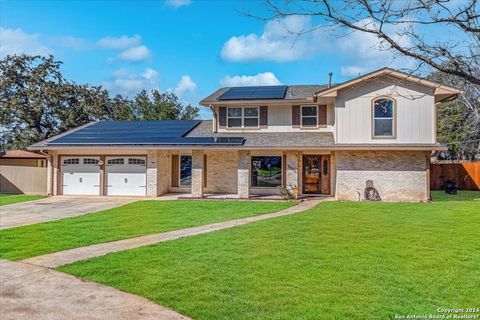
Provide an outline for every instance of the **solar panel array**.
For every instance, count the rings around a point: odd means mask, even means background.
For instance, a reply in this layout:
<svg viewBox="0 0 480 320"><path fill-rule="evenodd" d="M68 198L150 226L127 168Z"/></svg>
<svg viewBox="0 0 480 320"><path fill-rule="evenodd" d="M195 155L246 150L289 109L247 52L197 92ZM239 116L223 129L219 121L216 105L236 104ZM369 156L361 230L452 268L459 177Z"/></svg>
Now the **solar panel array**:
<svg viewBox="0 0 480 320"><path fill-rule="evenodd" d="M104 121L93 124L48 142L48 145L209 145L213 144L218 145L240 145L244 143L244 138L185 137L185 135L199 124L201 120L166 120L164 121Z"/></svg>
<svg viewBox="0 0 480 320"><path fill-rule="evenodd" d="M228 90L218 97L218 100L251 100L274 99L283 99L287 90L287 86L252 86L250 87L233 87L228 89Z"/></svg>

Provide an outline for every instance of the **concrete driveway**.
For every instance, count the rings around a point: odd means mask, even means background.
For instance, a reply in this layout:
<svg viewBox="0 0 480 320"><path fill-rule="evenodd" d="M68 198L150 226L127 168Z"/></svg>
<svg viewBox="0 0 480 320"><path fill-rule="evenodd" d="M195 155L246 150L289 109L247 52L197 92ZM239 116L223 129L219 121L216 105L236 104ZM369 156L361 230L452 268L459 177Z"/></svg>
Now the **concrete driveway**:
<svg viewBox="0 0 480 320"><path fill-rule="evenodd" d="M0 206L0 230L20 226L55 220L82 215L112 208L143 199L138 197L94 197L86 196L82 197L66 196L58 196L46 198L41 200L26 202L4 206Z"/></svg>

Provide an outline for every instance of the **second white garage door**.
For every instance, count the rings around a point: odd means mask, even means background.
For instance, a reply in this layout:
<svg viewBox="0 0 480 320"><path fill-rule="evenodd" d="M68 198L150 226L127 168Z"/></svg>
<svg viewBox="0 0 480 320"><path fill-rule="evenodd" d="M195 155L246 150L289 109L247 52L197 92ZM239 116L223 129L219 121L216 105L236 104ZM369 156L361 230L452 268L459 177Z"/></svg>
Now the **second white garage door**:
<svg viewBox="0 0 480 320"><path fill-rule="evenodd" d="M106 157L106 187L107 195L128 196L146 196L146 157Z"/></svg>

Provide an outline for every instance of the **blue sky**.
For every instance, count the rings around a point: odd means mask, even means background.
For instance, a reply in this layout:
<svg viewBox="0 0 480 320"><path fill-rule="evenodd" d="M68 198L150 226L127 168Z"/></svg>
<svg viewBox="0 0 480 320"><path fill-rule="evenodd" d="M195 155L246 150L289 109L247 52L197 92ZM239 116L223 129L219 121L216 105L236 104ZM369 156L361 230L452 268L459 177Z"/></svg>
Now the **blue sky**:
<svg viewBox="0 0 480 320"><path fill-rule="evenodd" d="M392 55L374 49L376 41L367 35L354 33L340 38L332 36L323 29L296 39L291 35L291 31L302 31L315 24L307 18L293 17L270 23L244 16L241 11L245 9L260 15L266 13L261 1L231 1L171 0L167 1L0 1L0 55L15 53L52 54L64 63L62 69L66 77L76 82L104 86L113 92L132 96L142 88L149 89L171 90L177 93L183 101L197 105L200 100L222 85L289 84L316 84L327 83L327 72L334 72L334 82L340 82L374 69L388 65L408 67L409 62L401 59L392 63ZM211 117L207 109L202 109L201 118Z"/></svg>

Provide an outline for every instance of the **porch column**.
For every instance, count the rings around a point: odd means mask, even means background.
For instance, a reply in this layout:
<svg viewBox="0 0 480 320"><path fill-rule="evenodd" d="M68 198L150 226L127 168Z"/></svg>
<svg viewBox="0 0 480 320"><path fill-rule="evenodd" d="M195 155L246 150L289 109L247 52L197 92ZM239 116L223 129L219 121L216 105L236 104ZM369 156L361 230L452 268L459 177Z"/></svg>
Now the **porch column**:
<svg viewBox="0 0 480 320"><path fill-rule="evenodd" d="M203 150L192 150L192 170L191 191L192 197L199 197L199 198L203 197L203 172L204 154Z"/></svg>
<svg viewBox="0 0 480 320"><path fill-rule="evenodd" d="M58 195L59 193L58 187L59 185L59 174L60 176L59 169L59 162L58 164L59 159L57 158L59 158L56 152L55 151L52 155L52 167L53 171L52 180L53 178L52 185L53 183L52 190L52 194L54 195Z"/></svg>
<svg viewBox="0 0 480 320"><path fill-rule="evenodd" d="M288 189L293 188L299 188L299 184L298 182L299 176L298 159L297 152L288 151L290 152L286 152L286 180L285 185Z"/></svg>
<svg viewBox="0 0 480 320"><path fill-rule="evenodd" d="M147 157L146 180L146 196L149 197L155 197L158 195L157 192L157 151L155 150L148 150L147 153Z"/></svg>
<svg viewBox="0 0 480 320"><path fill-rule="evenodd" d="M47 195L52 195L53 193L53 168L52 155L48 153L47 158Z"/></svg>
<svg viewBox="0 0 480 320"><path fill-rule="evenodd" d="M238 153L238 167L237 171L238 177L238 189L237 193L240 198L249 198L250 176L250 152L241 150Z"/></svg>

